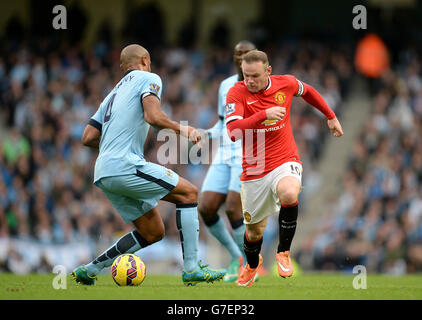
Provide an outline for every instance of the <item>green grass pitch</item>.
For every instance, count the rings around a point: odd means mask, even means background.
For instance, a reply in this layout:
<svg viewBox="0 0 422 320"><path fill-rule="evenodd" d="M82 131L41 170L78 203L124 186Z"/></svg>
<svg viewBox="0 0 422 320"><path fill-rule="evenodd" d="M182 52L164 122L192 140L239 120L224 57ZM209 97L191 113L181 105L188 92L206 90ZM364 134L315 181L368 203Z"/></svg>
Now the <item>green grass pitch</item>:
<svg viewBox="0 0 422 320"><path fill-rule="evenodd" d="M66 283L67 288L58 290L53 288L53 280L56 274L36 275L16 275L4 273L0 275L0 300L133 300L257 300L286 300L290 299L301 300L380 300L388 299L397 300L422 300L422 275L408 275L399 277L383 275L367 275L367 289L355 290L352 285L354 275L328 274L305 274L287 279L283 279L272 274L264 275L250 288L237 287L232 283L227 283L220 281L212 284L202 283L192 287L184 287L180 276L147 274L143 283L137 287L118 287L109 275L101 275L94 286L77 285L69 274Z"/></svg>

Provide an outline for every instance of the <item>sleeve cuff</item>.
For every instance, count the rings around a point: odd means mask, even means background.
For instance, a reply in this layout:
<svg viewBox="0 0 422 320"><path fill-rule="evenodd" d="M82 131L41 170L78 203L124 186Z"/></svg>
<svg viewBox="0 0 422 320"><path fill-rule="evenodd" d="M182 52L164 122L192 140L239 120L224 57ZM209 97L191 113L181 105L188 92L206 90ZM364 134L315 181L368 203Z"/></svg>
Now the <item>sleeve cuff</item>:
<svg viewBox="0 0 422 320"><path fill-rule="evenodd" d="M150 95L152 95L156 97L157 97L158 101L159 100L161 99L154 93L150 92L144 92L141 96L141 97L140 101L141 99L141 103L143 99Z"/></svg>
<svg viewBox="0 0 422 320"><path fill-rule="evenodd" d="M101 132L102 130L102 124L95 120L91 118L88 123L90 125L94 127Z"/></svg>
<svg viewBox="0 0 422 320"><path fill-rule="evenodd" d="M234 120L243 119L243 118L242 116L234 115L235 116L231 116L226 119L226 123L227 123Z"/></svg>

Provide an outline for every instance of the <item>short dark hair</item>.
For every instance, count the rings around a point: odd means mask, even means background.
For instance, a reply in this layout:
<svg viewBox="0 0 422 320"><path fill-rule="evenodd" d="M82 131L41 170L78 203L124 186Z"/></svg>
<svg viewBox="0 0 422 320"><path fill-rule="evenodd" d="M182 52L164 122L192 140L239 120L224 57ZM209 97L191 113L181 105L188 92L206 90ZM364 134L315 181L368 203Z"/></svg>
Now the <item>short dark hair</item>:
<svg viewBox="0 0 422 320"><path fill-rule="evenodd" d="M235 45L235 49L239 47L245 47L249 49L247 50L255 50L256 48L255 43L254 45L251 41L247 40L242 40Z"/></svg>
<svg viewBox="0 0 422 320"><path fill-rule="evenodd" d="M269 63L268 57L266 53L262 51L258 50L255 49L248 52L242 57L242 61L244 61L247 63L249 63L261 61L264 65L266 67L268 67Z"/></svg>

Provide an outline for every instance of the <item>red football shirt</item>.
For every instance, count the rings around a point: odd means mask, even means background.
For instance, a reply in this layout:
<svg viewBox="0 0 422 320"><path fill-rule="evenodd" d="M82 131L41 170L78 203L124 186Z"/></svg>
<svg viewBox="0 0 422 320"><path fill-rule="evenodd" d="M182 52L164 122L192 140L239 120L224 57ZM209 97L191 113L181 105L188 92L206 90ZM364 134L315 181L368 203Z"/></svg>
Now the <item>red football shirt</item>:
<svg viewBox="0 0 422 320"><path fill-rule="evenodd" d="M227 123L233 120L247 118L262 110L277 106L286 107L286 113L283 119L279 121L273 120L266 120L262 122L254 129L246 129L243 135L242 141L243 149L243 171L241 176L241 180L250 180L263 177L274 169L286 162L291 161L295 161L301 163L290 123L290 111L293 96L300 96L303 91L303 84L292 75L273 75L269 77L269 82L267 88L257 93L251 93L247 88L243 81L237 83L229 90L226 100L226 119Z"/></svg>

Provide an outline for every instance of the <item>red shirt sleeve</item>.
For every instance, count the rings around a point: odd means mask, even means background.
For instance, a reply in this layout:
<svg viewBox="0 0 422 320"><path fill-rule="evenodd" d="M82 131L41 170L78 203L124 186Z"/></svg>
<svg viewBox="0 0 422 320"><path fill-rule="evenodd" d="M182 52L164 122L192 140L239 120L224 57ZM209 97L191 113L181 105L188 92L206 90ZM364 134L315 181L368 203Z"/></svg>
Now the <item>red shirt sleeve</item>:
<svg viewBox="0 0 422 320"><path fill-rule="evenodd" d="M253 129L257 127L260 123L266 119L266 111L264 110L256 113L248 118L244 119L244 108L243 99L240 94L234 87L229 90L227 95L226 102L226 120L227 132L232 141L238 140L243 137L244 131L247 129Z"/></svg>
<svg viewBox="0 0 422 320"><path fill-rule="evenodd" d="M234 120L243 119L244 117L244 106L241 95L238 91L238 90L234 85L229 91L226 98L225 115L226 123L228 123Z"/></svg>
<svg viewBox="0 0 422 320"><path fill-rule="evenodd" d="M303 92L303 87L302 82L298 80L295 76L291 75L285 75L285 78L287 78L289 83L289 86L294 97L295 96L301 96Z"/></svg>
<svg viewBox="0 0 422 320"><path fill-rule="evenodd" d="M320 94L311 86L297 79L293 75L288 75L292 87L293 93L296 96L301 97L307 102L324 114L329 120L334 119L336 116L334 112L328 105Z"/></svg>
<svg viewBox="0 0 422 320"><path fill-rule="evenodd" d="M336 116L334 112L328 105L320 94L311 86L305 83L302 83L304 88L303 92L301 96L304 100L313 106L321 112L330 120L334 119Z"/></svg>
<svg viewBox="0 0 422 320"><path fill-rule="evenodd" d="M265 110L262 110L249 117L245 119L234 120L228 123L227 124L227 130L228 134L232 141L235 141L243 137L244 131L248 129L253 129L255 128L267 118Z"/></svg>

